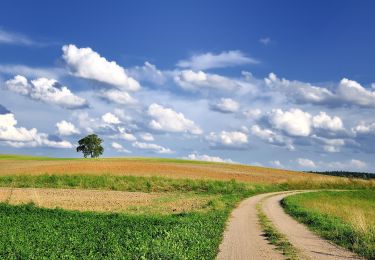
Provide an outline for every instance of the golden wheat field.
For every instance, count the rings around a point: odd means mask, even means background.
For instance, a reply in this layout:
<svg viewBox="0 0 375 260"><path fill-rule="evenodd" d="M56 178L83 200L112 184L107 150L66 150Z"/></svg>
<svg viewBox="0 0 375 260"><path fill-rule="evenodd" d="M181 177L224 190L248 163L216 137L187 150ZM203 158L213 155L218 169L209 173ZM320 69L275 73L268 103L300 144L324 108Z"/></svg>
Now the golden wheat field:
<svg viewBox="0 0 375 260"><path fill-rule="evenodd" d="M197 162L189 161L146 159L141 158L121 159L116 159L110 158L106 159L84 160L60 160L56 159L20 160L16 158L10 158L0 160L0 176L15 175L40 175L44 174L85 175L101 175L105 174L112 175L156 176L174 178L208 179L225 180L229 180L233 179L246 182L271 183L280 183L290 180L303 179L307 177L328 179L331 178L318 175L286 170L234 164L212 163Z"/></svg>

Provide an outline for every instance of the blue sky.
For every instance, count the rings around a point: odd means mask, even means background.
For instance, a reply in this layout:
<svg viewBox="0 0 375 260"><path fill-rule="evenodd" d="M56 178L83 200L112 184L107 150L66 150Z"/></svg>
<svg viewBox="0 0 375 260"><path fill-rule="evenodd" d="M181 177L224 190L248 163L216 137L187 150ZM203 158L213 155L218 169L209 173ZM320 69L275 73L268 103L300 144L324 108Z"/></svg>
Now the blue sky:
<svg viewBox="0 0 375 260"><path fill-rule="evenodd" d="M77 140L84 135L94 132L102 136L105 142L105 156L155 156L227 161L295 169L314 170L348 169L352 170L375 171L375 164L372 159L375 151L375 83L373 69L375 38L375 23L372 17L373 1L253 1L66 1L61 4L45 1L2 1L0 12L0 150L5 153L21 153L71 157L80 156L73 150Z"/></svg>

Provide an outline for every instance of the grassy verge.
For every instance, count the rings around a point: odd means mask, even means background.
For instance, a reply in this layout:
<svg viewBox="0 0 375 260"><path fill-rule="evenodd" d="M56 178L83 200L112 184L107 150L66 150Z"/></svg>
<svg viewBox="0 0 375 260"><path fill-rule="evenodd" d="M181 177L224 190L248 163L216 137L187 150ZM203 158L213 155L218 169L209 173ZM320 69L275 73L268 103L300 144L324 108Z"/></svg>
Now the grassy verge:
<svg viewBox="0 0 375 260"><path fill-rule="evenodd" d="M282 204L288 213L320 235L325 238L356 253L369 259L375 259L375 190L360 190L358 191L344 191L340 192L328 191L301 194L290 196L284 199Z"/></svg>
<svg viewBox="0 0 375 260"><path fill-rule="evenodd" d="M234 180L228 181L200 180L186 179L175 179L160 177L117 176L104 175L100 176L82 175L40 175L36 176L18 175L13 176L6 176L0 177L0 187L16 187L20 188L24 187L43 188L68 188L91 189L117 190L126 191L157 192L195 192L213 194L241 194L243 195L270 191L273 190L280 190L280 187L262 184L255 184L240 182Z"/></svg>
<svg viewBox="0 0 375 260"><path fill-rule="evenodd" d="M287 257L287 259L291 259L293 260L298 259L297 255L297 251L284 235L279 232L276 228L270 221L264 213L262 209L261 202L257 204L257 213L259 221L259 222L266 237L268 241L272 244L276 246L276 249L280 251L283 255Z"/></svg>

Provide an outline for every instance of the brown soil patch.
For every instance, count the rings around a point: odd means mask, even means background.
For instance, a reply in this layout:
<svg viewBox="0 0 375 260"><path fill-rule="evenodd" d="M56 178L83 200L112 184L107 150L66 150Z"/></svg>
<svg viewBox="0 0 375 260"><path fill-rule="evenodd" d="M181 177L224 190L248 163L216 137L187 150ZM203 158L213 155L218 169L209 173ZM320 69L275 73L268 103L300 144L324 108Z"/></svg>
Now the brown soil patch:
<svg viewBox="0 0 375 260"><path fill-rule="evenodd" d="M0 188L0 202L6 202L13 205L32 203L39 207L48 208L61 208L69 210L89 211L110 212L148 213L160 213L165 214L172 213L176 213L201 209L207 203L209 198L201 197L200 199L198 195L182 195L171 193L154 193L134 192L112 191L86 190L64 189L21 188Z"/></svg>
<svg viewBox="0 0 375 260"><path fill-rule="evenodd" d="M31 175L54 174L75 175L79 174L86 175L101 175L105 174L112 175L156 176L175 178L210 179L228 180L235 179L240 181L270 183L278 183L287 181L291 179L298 180L299 178L305 179L309 174L299 172L259 167L242 165L189 163L159 162L143 160L109 159L102 159L100 160L95 160L37 161L7 160L1 160L0 165L0 176L19 175ZM310 174L313 177L318 175Z"/></svg>

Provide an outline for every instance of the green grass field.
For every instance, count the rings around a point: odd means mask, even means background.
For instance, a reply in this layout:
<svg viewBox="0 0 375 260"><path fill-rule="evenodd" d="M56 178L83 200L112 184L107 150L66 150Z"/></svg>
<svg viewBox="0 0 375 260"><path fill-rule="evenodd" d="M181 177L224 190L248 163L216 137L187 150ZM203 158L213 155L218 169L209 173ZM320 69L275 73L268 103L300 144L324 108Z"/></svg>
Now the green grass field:
<svg viewBox="0 0 375 260"><path fill-rule="evenodd" d="M194 213L168 216L133 216L121 214L105 214L74 212L59 210L50 210L37 208L31 205L19 206L11 206L0 203L0 258L7 259L39 259L43 258L54 259L63 258L86 259L90 258L101 259L211 259L215 257L221 234L227 215L227 210L220 211L203 214Z"/></svg>
<svg viewBox="0 0 375 260"><path fill-rule="evenodd" d="M305 224L320 235L369 259L375 259L375 190L359 190L355 191L328 191L314 192L295 195L288 197L283 200L283 205L287 212L301 222Z"/></svg>

